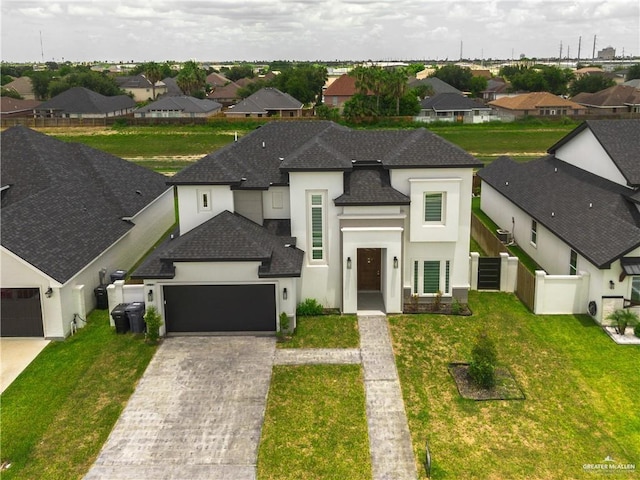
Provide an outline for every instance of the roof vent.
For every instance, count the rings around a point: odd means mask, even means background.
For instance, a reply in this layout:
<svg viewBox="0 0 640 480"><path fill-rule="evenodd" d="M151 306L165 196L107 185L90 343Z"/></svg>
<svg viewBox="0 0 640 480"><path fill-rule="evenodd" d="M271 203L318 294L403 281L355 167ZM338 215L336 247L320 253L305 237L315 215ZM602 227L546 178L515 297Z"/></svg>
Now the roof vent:
<svg viewBox="0 0 640 480"><path fill-rule="evenodd" d="M245 181L248 179L245 177L241 177L241 181Z"/></svg>
<svg viewBox="0 0 640 480"><path fill-rule="evenodd" d="M505 186L508 186L509 184L509 183L507 180L505 183Z"/></svg>
<svg viewBox="0 0 640 480"><path fill-rule="evenodd" d="M593 206L594 205L590 202L589 204L589 208L592 208Z"/></svg>
<svg viewBox="0 0 640 480"><path fill-rule="evenodd" d="M262 143L262 148L265 148L266 145L264 141Z"/></svg>
<svg viewBox="0 0 640 480"><path fill-rule="evenodd" d="M551 217L555 217L555 213L553 212L551 212Z"/></svg>
<svg viewBox="0 0 640 480"><path fill-rule="evenodd" d="M282 161L284 160L284 157L279 157L279 160Z"/></svg>
<svg viewBox="0 0 640 480"><path fill-rule="evenodd" d="M237 142L238 140L238 132L236 132L238 131L234 132L234 142Z"/></svg>
<svg viewBox="0 0 640 480"><path fill-rule="evenodd" d="M558 167L554 168L554 172L557 173L558 169L556 168Z"/></svg>

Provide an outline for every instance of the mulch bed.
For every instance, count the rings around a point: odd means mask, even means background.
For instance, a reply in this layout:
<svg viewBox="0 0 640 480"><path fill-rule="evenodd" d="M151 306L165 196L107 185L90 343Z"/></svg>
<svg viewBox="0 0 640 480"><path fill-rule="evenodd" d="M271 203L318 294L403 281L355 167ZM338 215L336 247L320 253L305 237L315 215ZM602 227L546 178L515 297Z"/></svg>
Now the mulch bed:
<svg viewBox="0 0 640 480"><path fill-rule="evenodd" d="M489 400L523 400L526 398L524 394L517 384L514 377L508 369L500 367L496 369L496 385L491 389L485 389L477 386L472 380L469 375L469 364L465 363L450 363L448 369L453 378L456 383L460 395L464 398L478 401Z"/></svg>
<svg viewBox="0 0 640 480"><path fill-rule="evenodd" d="M403 309L403 313L407 314L424 313L451 315L456 315L469 316L473 314L467 304L458 304L458 312L453 312L454 309L451 303L442 303L437 306L433 303L412 303L408 301L405 301Z"/></svg>

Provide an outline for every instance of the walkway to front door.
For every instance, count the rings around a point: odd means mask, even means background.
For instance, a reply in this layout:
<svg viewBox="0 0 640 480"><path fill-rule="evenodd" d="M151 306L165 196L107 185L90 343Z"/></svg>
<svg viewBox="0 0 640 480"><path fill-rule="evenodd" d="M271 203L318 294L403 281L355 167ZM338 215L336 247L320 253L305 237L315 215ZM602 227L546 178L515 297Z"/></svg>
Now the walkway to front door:
<svg viewBox="0 0 640 480"><path fill-rule="evenodd" d="M385 307L383 297L381 291L358 291L357 309L359 314L370 315L385 315Z"/></svg>

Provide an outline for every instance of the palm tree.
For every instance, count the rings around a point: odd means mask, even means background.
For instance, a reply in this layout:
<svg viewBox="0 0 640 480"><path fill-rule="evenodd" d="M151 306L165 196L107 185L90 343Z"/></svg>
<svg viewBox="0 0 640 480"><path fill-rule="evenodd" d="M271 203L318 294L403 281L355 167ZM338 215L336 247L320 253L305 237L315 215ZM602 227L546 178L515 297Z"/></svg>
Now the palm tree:
<svg viewBox="0 0 640 480"><path fill-rule="evenodd" d="M144 74L147 79L152 85L152 96L154 101L156 98L155 87L156 83L162 79L162 71L160 65L154 62L149 62L144 65Z"/></svg>

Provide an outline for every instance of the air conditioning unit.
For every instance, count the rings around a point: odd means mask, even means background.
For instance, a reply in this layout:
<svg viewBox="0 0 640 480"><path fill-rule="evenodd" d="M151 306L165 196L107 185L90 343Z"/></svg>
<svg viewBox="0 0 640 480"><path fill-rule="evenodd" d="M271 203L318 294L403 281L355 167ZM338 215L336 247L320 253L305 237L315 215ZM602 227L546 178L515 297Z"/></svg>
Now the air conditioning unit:
<svg viewBox="0 0 640 480"><path fill-rule="evenodd" d="M498 239L504 244L509 244L513 243L513 236L511 232L507 230L501 229L497 229L496 232Z"/></svg>

